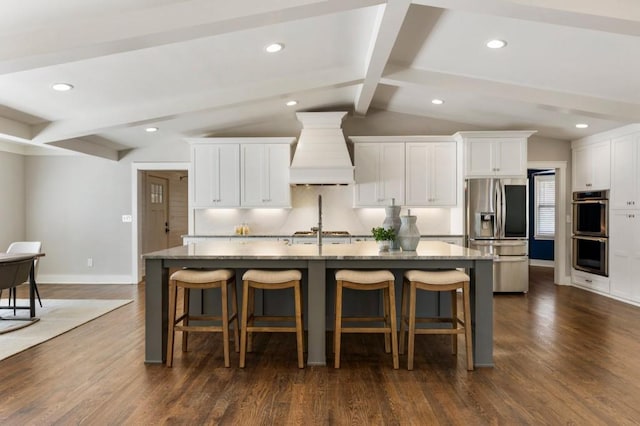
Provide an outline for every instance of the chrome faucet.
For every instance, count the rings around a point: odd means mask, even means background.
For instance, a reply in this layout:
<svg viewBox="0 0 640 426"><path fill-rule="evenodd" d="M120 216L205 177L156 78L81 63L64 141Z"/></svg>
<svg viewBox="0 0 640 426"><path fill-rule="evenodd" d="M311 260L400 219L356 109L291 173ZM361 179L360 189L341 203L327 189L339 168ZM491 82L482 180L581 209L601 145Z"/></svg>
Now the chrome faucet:
<svg viewBox="0 0 640 426"><path fill-rule="evenodd" d="M316 227L312 227L311 230L315 232L317 232L317 244L318 246L322 246L322 197L320 193L318 196L318 226Z"/></svg>

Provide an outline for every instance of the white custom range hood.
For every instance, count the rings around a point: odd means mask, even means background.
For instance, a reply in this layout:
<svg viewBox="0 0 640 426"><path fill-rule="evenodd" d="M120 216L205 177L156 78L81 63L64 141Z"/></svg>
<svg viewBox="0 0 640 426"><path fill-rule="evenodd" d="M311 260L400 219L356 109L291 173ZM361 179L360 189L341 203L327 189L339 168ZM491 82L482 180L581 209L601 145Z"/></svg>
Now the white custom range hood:
<svg viewBox="0 0 640 426"><path fill-rule="evenodd" d="M297 113L297 118L303 125L290 168L290 181L291 185L304 184L316 185L347 184L354 183L354 170L341 127L341 122L347 112L342 111L338 112L305 112Z"/></svg>

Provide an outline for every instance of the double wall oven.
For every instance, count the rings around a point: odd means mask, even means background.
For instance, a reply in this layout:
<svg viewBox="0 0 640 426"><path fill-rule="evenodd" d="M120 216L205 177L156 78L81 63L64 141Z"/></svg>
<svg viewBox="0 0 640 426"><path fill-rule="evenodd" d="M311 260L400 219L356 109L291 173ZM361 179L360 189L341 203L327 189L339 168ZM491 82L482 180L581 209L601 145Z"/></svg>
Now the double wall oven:
<svg viewBox="0 0 640 426"><path fill-rule="evenodd" d="M573 268L598 275L608 276L608 218L609 210L608 191L590 191L586 192L573 192L573 233L572 240L573 244L572 257Z"/></svg>

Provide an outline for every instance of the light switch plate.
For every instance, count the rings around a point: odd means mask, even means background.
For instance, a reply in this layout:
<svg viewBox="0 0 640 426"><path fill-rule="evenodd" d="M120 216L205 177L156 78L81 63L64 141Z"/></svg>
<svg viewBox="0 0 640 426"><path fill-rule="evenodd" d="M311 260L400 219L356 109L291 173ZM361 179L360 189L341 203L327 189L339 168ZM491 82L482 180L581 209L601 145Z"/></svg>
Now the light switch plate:
<svg viewBox="0 0 640 426"><path fill-rule="evenodd" d="M122 215L122 221L123 223L132 222L132 215Z"/></svg>

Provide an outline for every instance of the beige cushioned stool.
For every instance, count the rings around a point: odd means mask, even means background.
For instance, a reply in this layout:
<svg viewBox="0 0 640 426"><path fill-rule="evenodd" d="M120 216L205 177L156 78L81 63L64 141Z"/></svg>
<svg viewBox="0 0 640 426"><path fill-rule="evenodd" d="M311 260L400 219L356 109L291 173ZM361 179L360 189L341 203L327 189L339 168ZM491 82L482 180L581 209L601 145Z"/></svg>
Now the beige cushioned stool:
<svg viewBox="0 0 640 426"><path fill-rule="evenodd" d="M341 333L385 333L385 349L387 353L392 352L394 369L399 369L398 349L396 321L395 291L394 276L390 271L384 270L371 271L363 270L338 270L335 275L336 283L334 345L334 368L340 368ZM342 311L343 287L355 290L383 290L384 317L343 317ZM383 327L358 327L354 326L344 327L342 322L385 322Z"/></svg>
<svg viewBox="0 0 640 426"><path fill-rule="evenodd" d="M415 334L452 334L452 353L457 354L457 335L464 333L467 359L467 370L473 370L473 356L471 322L470 311L469 276L463 272L456 270L444 270L430 271L410 270L405 272L403 284L400 332L400 354L404 353L405 331L405 325L408 326L408 361L407 366L408 370L413 370ZM451 317L416 317L416 290L439 291L449 291L451 295ZM451 328L416 328L416 323L450 323ZM463 319L458 318L457 311L457 289L462 289L463 313Z"/></svg>
<svg viewBox="0 0 640 426"><path fill-rule="evenodd" d="M298 368L304 368L302 310L301 281L301 272L297 270L288 270L278 271L249 269L244 273L243 279L242 323L239 367L245 368L246 352L252 350L252 332L295 332L297 339ZM270 290L281 289L292 288L294 292L294 298L295 316L256 316L254 307L255 295L255 289ZM294 327L273 324L280 322L292 322L296 322ZM272 325L255 325L256 320Z"/></svg>
<svg viewBox="0 0 640 426"><path fill-rule="evenodd" d="M170 276L169 287L169 306L168 335L166 365L172 367L175 333L176 329L182 331L182 350L186 352L189 332L223 332L223 347L225 367L230 367L229 352L229 325L235 320L234 335L235 351L239 351L238 308L235 275L234 271L225 269L215 270L183 269L175 272ZM212 289L221 288L221 316L201 315L189 315L189 303L190 289ZM184 288L183 305L183 313L176 319L177 292L178 288ZM220 321L222 325L190 325L190 320L207 321ZM231 286L231 315L229 315L227 287ZM178 325L181 321L183 325Z"/></svg>

